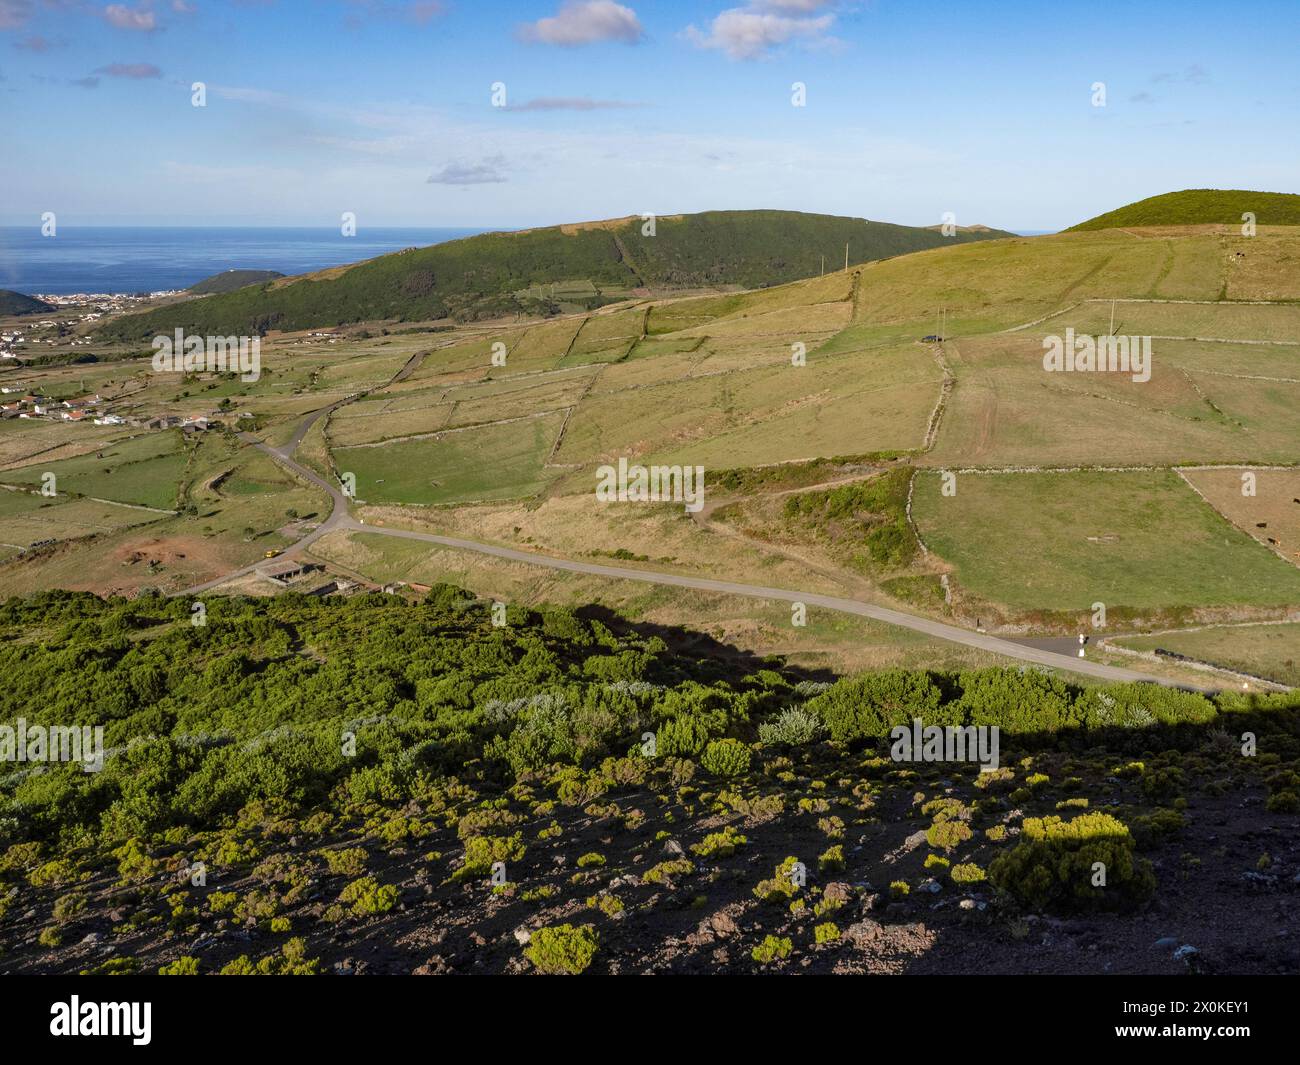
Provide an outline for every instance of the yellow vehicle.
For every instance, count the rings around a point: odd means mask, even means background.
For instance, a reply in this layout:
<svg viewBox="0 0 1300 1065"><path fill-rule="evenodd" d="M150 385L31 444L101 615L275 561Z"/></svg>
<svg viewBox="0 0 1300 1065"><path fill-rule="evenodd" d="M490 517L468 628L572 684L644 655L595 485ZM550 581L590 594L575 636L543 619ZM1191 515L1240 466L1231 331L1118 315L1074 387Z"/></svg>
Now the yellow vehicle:
<svg viewBox="0 0 1300 1065"><path fill-rule="evenodd" d="M265 552L265 558L269 559L278 556L280 553L280 551L276 549L272 549Z"/></svg>

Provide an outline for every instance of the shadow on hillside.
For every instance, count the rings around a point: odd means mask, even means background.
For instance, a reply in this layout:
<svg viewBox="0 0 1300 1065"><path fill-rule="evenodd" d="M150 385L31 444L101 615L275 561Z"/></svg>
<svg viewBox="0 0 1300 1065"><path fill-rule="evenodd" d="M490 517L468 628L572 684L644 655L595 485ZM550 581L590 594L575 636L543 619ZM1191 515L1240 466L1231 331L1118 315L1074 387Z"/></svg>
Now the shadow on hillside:
<svg viewBox="0 0 1300 1065"><path fill-rule="evenodd" d="M740 677L766 669L780 672L794 683L834 683L840 676L828 668L812 669L791 665L781 656L774 654L764 656L718 640L709 634L684 627L630 620L610 608L595 603L573 609L574 615L588 621L599 621L619 637L660 638L673 654L675 666L680 674L703 683L721 680L734 681Z"/></svg>

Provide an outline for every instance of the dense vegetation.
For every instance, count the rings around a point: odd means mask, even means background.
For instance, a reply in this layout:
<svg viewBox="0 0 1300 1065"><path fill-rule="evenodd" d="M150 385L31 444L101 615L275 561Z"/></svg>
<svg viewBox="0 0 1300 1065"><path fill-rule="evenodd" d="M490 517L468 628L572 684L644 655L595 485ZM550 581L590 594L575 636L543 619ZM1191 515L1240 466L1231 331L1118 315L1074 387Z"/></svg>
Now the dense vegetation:
<svg viewBox="0 0 1300 1065"><path fill-rule="evenodd" d="M24 315L51 311L55 308L48 303L15 291L0 289L0 315Z"/></svg>
<svg viewBox="0 0 1300 1065"><path fill-rule="evenodd" d="M1300 195L1237 190L1195 189L1158 195L1113 210L1071 227L1067 232L1138 226L1161 226L1215 224L1240 226L1243 221L1243 214L1249 212L1254 214L1257 225L1300 225Z"/></svg>
<svg viewBox="0 0 1300 1065"><path fill-rule="evenodd" d="M930 852L914 878L891 884L889 905L906 909L912 888L979 891L987 880L1015 910L1120 910L1145 903L1156 886L1152 865L1137 852L1180 831L1187 789L1268 789L1268 817L1297 810L1300 696L1202 696L1143 684L1080 689L1038 672L994 669L951 675L892 669L829 683L770 660L745 659L689 633L643 630L603 611L508 611L506 626L493 626L488 604L443 585L418 604L380 595L340 598L208 599L204 625L192 625L191 603L146 595L130 601L57 591L0 606L0 723L104 725L109 755L102 770L7 763L0 778L0 952L28 968L101 926L128 947L90 966L96 971L134 971L145 953L156 970L190 975L201 963L181 947L195 935L233 928L201 971L314 973L341 926L391 919L430 896L440 924L472 911L506 941L506 966L578 973L594 963L625 906L708 898L709 885L737 883L751 906L777 909L820 950L840 941L834 916L857 891L833 876L861 859L845 851L846 832L918 819ZM901 765L888 757L888 729L917 717L934 724L1000 725L1002 768L982 775L974 765ZM791 942L769 933L754 939L755 966L785 962ZM1258 759L1236 757L1236 737L1247 729L1258 736ZM1099 860L1113 870L1105 891L1085 880ZM499 921L544 923L511 939ZM247 942L271 936L272 951L252 958ZM691 839L698 819L711 818L687 851L668 837ZM1115 794L1104 815L1087 809L1100 793ZM806 884L792 877L797 853L810 870ZM88 965L86 949L53 967Z"/></svg>
<svg viewBox="0 0 1300 1065"><path fill-rule="evenodd" d="M268 282L286 276L279 271L250 269L230 269L201 280L190 286L186 291L196 295L206 295L232 292L251 284Z"/></svg>
<svg viewBox="0 0 1300 1065"><path fill-rule="evenodd" d="M742 211L658 218L653 236L643 236L640 218L583 228L555 227L511 233L491 233L385 255L353 266L334 277L307 275L287 283L254 285L201 301L190 301L119 319L100 331L106 339L138 340L179 327L210 334L252 334L384 319L416 321L452 317L463 320L517 313L548 314L563 309L545 290L529 290L553 282L589 282L586 295L565 294L565 300L594 308L641 286L664 288L722 285L766 287L816 275L823 264L830 270L841 266L846 242L852 264L945 245L1008 235L998 231L958 233L949 238L930 230L848 218L776 211Z"/></svg>

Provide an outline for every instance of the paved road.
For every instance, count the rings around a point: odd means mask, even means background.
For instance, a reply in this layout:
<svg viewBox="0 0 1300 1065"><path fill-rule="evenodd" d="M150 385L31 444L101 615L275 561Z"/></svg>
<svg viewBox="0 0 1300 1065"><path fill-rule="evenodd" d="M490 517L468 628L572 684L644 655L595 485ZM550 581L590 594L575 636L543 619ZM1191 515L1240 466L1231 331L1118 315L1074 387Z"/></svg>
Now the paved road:
<svg viewBox="0 0 1300 1065"><path fill-rule="evenodd" d="M801 603L874 620L1031 664L1070 671L1110 681L1145 681L1185 689L1188 685L1136 671L1076 658L1067 660L1061 653L984 634L867 602L806 592L572 560L469 540L414 531L362 524L351 516L342 490L292 458L292 453L312 423L333 407L314 412L284 448L278 449L246 434L240 436L304 479L326 491L332 499L332 513L316 529L281 553L281 558L294 556L331 531L358 531L421 542L574 573L755 598ZM254 571L264 560L176 594L192 596ZM341 400L334 408L351 400Z"/></svg>
<svg viewBox="0 0 1300 1065"><path fill-rule="evenodd" d="M291 459L291 452L297 445L304 429L283 449L274 448L250 434L240 433L240 437L285 466L302 478L320 487L330 495L332 502L331 514L313 530L278 555L276 560L294 557L322 537L334 531L366 527L355 521L348 512L347 501L339 486L330 483L311 470ZM182 596L199 594L239 577L247 575L266 563L266 559L259 560L214 579L173 594ZM317 411L308 421L313 421L324 412Z"/></svg>
<svg viewBox="0 0 1300 1065"><path fill-rule="evenodd" d="M810 607L820 607L914 630L931 636L1039 665L1069 669L1079 673L1114 681L1154 681L1179 686L1142 672L1104 665L1085 659L1063 659L1061 654L979 633L918 616L860 601L812 593L683 575L619 567L552 557L501 546L413 531L353 524L352 527L378 534L414 540L570 572L749 597L803 603Z"/></svg>

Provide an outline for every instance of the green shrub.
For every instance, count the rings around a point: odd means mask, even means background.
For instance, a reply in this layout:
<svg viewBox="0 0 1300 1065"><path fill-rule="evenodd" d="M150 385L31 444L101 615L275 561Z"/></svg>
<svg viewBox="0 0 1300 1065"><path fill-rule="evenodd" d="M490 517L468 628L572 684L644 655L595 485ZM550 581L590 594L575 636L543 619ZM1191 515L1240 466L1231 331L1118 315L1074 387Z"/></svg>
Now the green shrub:
<svg viewBox="0 0 1300 1065"><path fill-rule="evenodd" d="M306 959L306 941L299 936L286 941L279 954L266 955L255 963L246 955L241 955L219 970L221 975L317 975L321 969L319 959Z"/></svg>
<svg viewBox="0 0 1300 1065"><path fill-rule="evenodd" d="M801 888L794 880L794 873L799 859L788 856L776 869L772 878L763 880L754 888L754 895L765 902L774 903L784 902L794 897Z"/></svg>
<svg viewBox="0 0 1300 1065"><path fill-rule="evenodd" d="M983 882L986 878L986 873L981 867L972 863L962 863L951 868L950 875L954 883L965 884Z"/></svg>
<svg viewBox="0 0 1300 1065"><path fill-rule="evenodd" d="M709 726L703 718L688 714L666 721L658 727L656 734L656 748L658 756L696 756L709 741Z"/></svg>
<svg viewBox="0 0 1300 1065"><path fill-rule="evenodd" d="M748 746L733 738L709 741L700 759L700 764L708 772L717 776L730 778L740 776L748 771L751 757Z"/></svg>
<svg viewBox="0 0 1300 1065"><path fill-rule="evenodd" d="M579 868L598 867L606 865L606 858L600 854L595 852L591 852L580 856L577 860L577 865Z"/></svg>
<svg viewBox="0 0 1300 1065"><path fill-rule="evenodd" d="M180 976L187 975L199 975L200 969L199 959L191 956L182 956L176 960L159 968L158 973L165 976L176 975Z"/></svg>
<svg viewBox="0 0 1300 1065"><path fill-rule="evenodd" d="M1058 816L1025 819L1019 843L1010 851L995 858L988 871L993 884L1033 909L1125 909L1148 899L1155 890L1155 878L1150 863L1134 856L1134 842L1126 825L1106 813L1088 813L1065 822ZM1095 862L1104 865L1106 886L1093 886Z"/></svg>
<svg viewBox="0 0 1300 1065"><path fill-rule="evenodd" d="M397 887L392 885L381 885L372 877L367 876L349 883L339 896L339 902L351 905L353 914L360 916L382 914L392 909L398 900L399 892Z"/></svg>
<svg viewBox="0 0 1300 1065"><path fill-rule="evenodd" d="M1131 818L1128 826L1138 848L1145 849L1155 846L1176 835L1186 827L1186 818L1180 811L1166 808L1159 808L1146 815L1141 815Z"/></svg>
<svg viewBox="0 0 1300 1065"><path fill-rule="evenodd" d="M1300 798L1295 791L1284 790L1276 792L1268 797L1265 804L1266 808L1269 812L1291 814L1300 813Z"/></svg>
<svg viewBox="0 0 1300 1065"><path fill-rule="evenodd" d="M52 886L59 886L73 882L78 878L75 866L68 859L57 859L45 863L31 872L28 878L30 884L35 887Z"/></svg>
<svg viewBox="0 0 1300 1065"><path fill-rule="evenodd" d="M139 961L133 957L111 957L92 969L80 971L80 975L101 975L114 976L135 974L139 968Z"/></svg>
<svg viewBox="0 0 1300 1065"><path fill-rule="evenodd" d="M526 846L522 840L522 833L518 832L510 836L474 836L466 841L464 861L461 867L452 875L455 881L488 874L496 862L510 862L520 860L525 852Z"/></svg>
<svg viewBox="0 0 1300 1065"><path fill-rule="evenodd" d="M613 917L624 911L625 905L617 896L610 894L604 894L587 897L586 904L589 908L596 908L609 917Z"/></svg>
<svg viewBox="0 0 1300 1065"><path fill-rule="evenodd" d="M1143 793L1151 800L1157 802L1167 801L1180 793L1184 785L1184 774L1178 767L1171 766L1149 770L1142 774L1140 782Z"/></svg>
<svg viewBox="0 0 1300 1065"><path fill-rule="evenodd" d="M52 914L55 920L62 923L72 920L84 912L87 904L87 898L82 892L74 891L59 897L52 908Z"/></svg>
<svg viewBox="0 0 1300 1065"><path fill-rule="evenodd" d="M672 878L693 873L695 868L692 862L684 858L665 860L659 863L646 872L642 877L643 882L654 883L669 886Z"/></svg>
<svg viewBox="0 0 1300 1065"><path fill-rule="evenodd" d="M779 937L767 934L761 944L753 948L751 955L754 961L761 964L765 964L778 960L783 960L789 957L792 951L793 944L791 939L786 937Z"/></svg>
<svg viewBox="0 0 1300 1065"><path fill-rule="evenodd" d="M147 854L141 839L133 837L111 853L119 860L118 873L123 881L140 881L153 876L158 870L158 863Z"/></svg>
<svg viewBox="0 0 1300 1065"><path fill-rule="evenodd" d="M232 892L213 891L208 897L208 903L210 911L215 914L221 914L232 910L238 901L238 893Z"/></svg>
<svg viewBox="0 0 1300 1065"><path fill-rule="evenodd" d="M959 844L968 840L972 837L972 832L969 826L963 821L944 821L932 825L925 835L930 846L946 851L953 851Z"/></svg>
<svg viewBox="0 0 1300 1065"><path fill-rule="evenodd" d="M798 707L784 709L774 720L760 724L758 728L759 739L764 744L778 746L796 746L805 745L814 741L826 730L821 719L814 713Z"/></svg>
<svg viewBox="0 0 1300 1065"><path fill-rule="evenodd" d="M585 971L593 960L599 945L599 935L591 925L575 926L567 924L543 927L533 932L524 953L540 973L551 975L576 975Z"/></svg>
<svg viewBox="0 0 1300 1065"><path fill-rule="evenodd" d="M814 927L814 936L816 944L821 944L832 943L838 941L840 937L840 931L837 925L832 922L825 922Z"/></svg>
<svg viewBox="0 0 1300 1065"><path fill-rule="evenodd" d="M736 849L747 842L747 837L736 832L732 826L726 826L722 831L708 834L702 842L691 846L692 852L704 858L728 857L735 853Z"/></svg>
<svg viewBox="0 0 1300 1065"><path fill-rule="evenodd" d="M845 743L884 738L893 726L911 724L913 718L919 717L927 724L961 723L959 718L940 710L941 692L925 672L891 669L842 680L806 704L806 709L824 722L834 740Z"/></svg>

